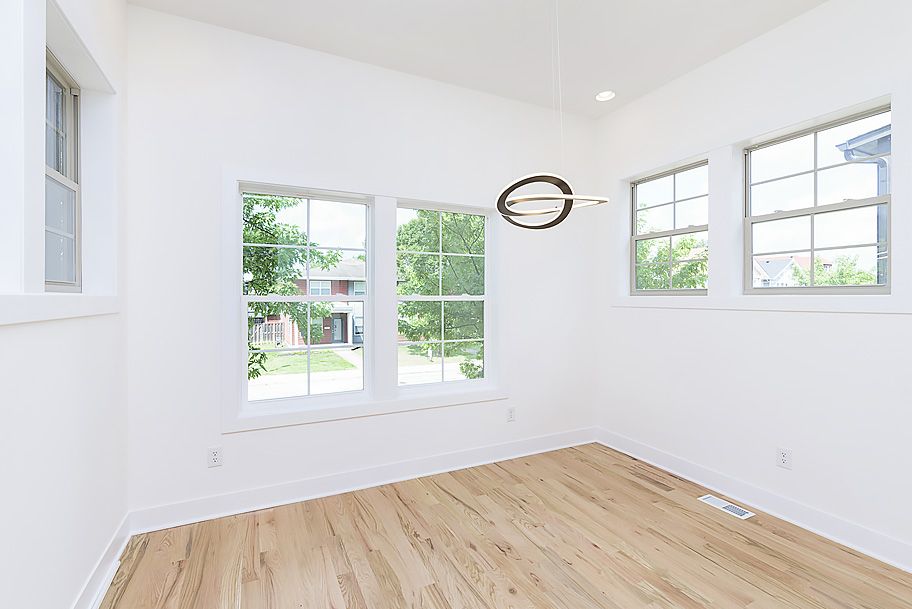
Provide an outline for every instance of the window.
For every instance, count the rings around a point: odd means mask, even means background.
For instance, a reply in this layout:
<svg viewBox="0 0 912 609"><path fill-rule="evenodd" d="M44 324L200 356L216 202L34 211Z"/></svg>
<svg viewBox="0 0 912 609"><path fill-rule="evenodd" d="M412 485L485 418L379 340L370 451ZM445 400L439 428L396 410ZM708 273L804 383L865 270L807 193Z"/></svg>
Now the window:
<svg viewBox="0 0 912 609"><path fill-rule="evenodd" d="M313 295L327 295L327 296L331 294L331 281L327 280L310 280L310 294Z"/></svg>
<svg viewBox="0 0 912 609"><path fill-rule="evenodd" d="M76 85L52 56L48 53L46 72L45 207L45 288L50 291L79 291L81 287L80 205L78 127L78 93Z"/></svg>
<svg viewBox="0 0 912 609"><path fill-rule="evenodd" d="M247 319L247 398L249 402L363 390L364 386L364 355L365 337L363 323L367 289L361 295L331 294L332 280L310 279L315 275L352 277L367 286L367 206L363 203L317 199L260 192L244 192L242 197L243 213L243 294Z"/></svg>
<svg viewBox="0 0 912 609"><path fill-rule="evenodd" d="M397 217L398 368L398 385L411 385L463 380L484 378L485 264L486 221L484 216L424 209L400 208Z"/></svg>
<svg viewBox="0 0 912 609"><path fill-rule="evenodd" d="M705 294L708 280L708 162L702 162L633 182L632 189L631 291L635 294Z"/></svg>
<svg viewBox="0 0 912 609"><path fill-rule="evenodd" d="M746 150L745 286L747 292L820 291L888 291L888 265L890 186L891 114L888 107L756 146Z"/></svg>
<svg viewBox="0 0 912 609"><path fill-rule="evenodd" d="M366 292L366 283L362 281L354 281L351 283L352 295L364 295Z"/></svg>

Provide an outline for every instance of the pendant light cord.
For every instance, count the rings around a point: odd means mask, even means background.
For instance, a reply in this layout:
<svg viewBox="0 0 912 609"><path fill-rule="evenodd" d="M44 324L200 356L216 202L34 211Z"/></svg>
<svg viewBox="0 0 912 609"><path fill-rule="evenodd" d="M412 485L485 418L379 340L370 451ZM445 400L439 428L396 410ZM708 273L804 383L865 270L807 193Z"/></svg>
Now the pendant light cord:
<svg viewBox="0 0 912 609"><path fill-rule="evenodd" d="M560 134L561 161L560 165L562 174L566 169L566 161L564 131L563 112L562 100L563 96L562 91L561 64L560 34L559 11L559 0L554 0L555 14L556 47L557 77L557 99L559 120Z"/></svg>

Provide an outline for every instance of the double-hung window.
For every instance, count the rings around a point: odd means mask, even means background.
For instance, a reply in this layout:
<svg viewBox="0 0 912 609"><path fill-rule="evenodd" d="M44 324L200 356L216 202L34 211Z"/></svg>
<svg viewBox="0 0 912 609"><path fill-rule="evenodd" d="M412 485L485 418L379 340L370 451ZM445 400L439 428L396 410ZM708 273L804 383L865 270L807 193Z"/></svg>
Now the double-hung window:
<svg viewBox="0 0 912 609"><path fill-rule="evenodd" d="M48 53L46 73L45 186L45 283L47 291L81 291L79 151L78 139L79 111L77 86L55 59Z"/></svg>
<svg viewBox="0 0 912 609"><path fill-rule="evenodd" d="M486 218L482 215L400 207L397 211L398 374L399 386L479 379L484 378L485 312L485 254Z"/></svg>
<svg viewBox="0 0 912 609"><path fill-rule="evenodd" d="M367 205L363 202L292 196L268 192L243 192L243 299L246 311L247 374L246 397L251 402L275 399L358 391L364 389L365 308L368 302L367 270ZM346 288L349 282L358 282L365 288L358 294ZM339 282L339 290L331 289L334 282ZM329 281L313 277L333 277Z"/></svg>
<svg viewBox="0 0 912 609"><path fill-rule="evenodd" d="M774 292L842 292L851 291L881 293L889 291L889 275L891 114L888 107L754 146L745 151L746 218L745 223L745 291L749 293Z"/></svg>
<svg viewBox="0 0 912 609"><path fill-rule="evenodd" d="M631 254L631 293L636 294L705 294L708 281L708 163L704 161L652 176L633 182L631 186L632 224Z"/></svg>

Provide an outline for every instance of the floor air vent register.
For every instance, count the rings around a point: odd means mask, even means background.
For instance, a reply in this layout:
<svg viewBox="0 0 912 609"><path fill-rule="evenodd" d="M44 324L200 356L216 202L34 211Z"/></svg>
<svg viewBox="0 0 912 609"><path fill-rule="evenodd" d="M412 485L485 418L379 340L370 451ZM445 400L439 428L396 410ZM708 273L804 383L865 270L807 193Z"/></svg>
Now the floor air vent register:
<svg viewBox="0 0 912 609"><path fill-rule="evenodd" d="M755 515L754 513L740 507L717 497L708 494L699 498L699 500L721 510L729 513L740 519L745 520Z"/></svg>

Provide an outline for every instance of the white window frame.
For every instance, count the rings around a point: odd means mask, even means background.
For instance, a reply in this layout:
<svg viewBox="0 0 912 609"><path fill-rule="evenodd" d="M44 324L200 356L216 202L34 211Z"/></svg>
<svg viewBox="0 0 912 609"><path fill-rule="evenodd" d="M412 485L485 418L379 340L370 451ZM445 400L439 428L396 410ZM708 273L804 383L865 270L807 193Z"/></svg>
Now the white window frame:
<svg viewBox="0 0 912 609"><path fill-rule="evenodd" d="M631 218L630 263L629 269L630 283L629 288L631 296L704 296L708 294L708 288L674 288L650 290L637 288L637 263L636 252L637 242L653 239L671 237L702 232L708 232L709 228L708 224L641 234L637 234L637 212L656 207L667 205L672 205L673 214L677 213L677 204L704 197L711 201L709 191L704 195L678 200L674 190L672 201L648 207L637 209L637 186L644 183L660 179L700 167L709 165L709 159L703 159L698 161L678 166L663 172L650 174L630 182L630 210ZM669 259L669 266L673 267L674 261ZM673 276L670 268L669 279Z"/></svg>
<svg viewBox="0 0 912 609"><path fill-rule="evenodd" d="M245 295L242 288L237 292L242 298L241 321L244 327L241 337L244 355L240 358L243 368L241 388L242 410L252 412L290 406L305 409L311 408L316 404L350 399L354 396L363 396L367 391L370 363L371 339L370 330L365 326L365 340L360 346L364 351L364 367L362 373L362 389L321 394L310 394L311 379L309 371L307 383L308 395L249 401L247 369L248 364L247 307L250 302L291 302L302 303L325 302L361 302L365 315L370 306L370 295L355 296L349 295L311 295L309 276L307 294L295 295ZM257 194L296 197L309 200L314 199L343 203L355 203L365 206L365 219L366 241L363 250L370 265L372 256L371 247L371 206L369 200L345 193L319 193L306 189L291 189L259 184L241 184L239 189L240 199L237 210L242 211L243 194ZM306 349L287 348L267 349L263 351L306 351L309 357L312 350L329 347L308 344ZM242 232L238 232L236 244L239 251L243 250ZM340 247L331 249L343 251L363 251L360 249ZM313 323L308 308L308 336ZM308 207L308 242L310 239L310 213ZM238 268L238 278L243 274ZM367 281L371 281L369 270Z"/></svg>
<svg viewBox="0 0 912 609"><path fill-rule="evenodd" d="M395 249L396 257L400 254L436 255L441 257L440 280L442 285L443 263L443 256L484 257L484 295L397 295L397 326L398 324L398 303L410 301L451 302L483 302L483 339L443 340L444 329L441 325L440 340L416 341L396 341L397 347L415 344L439 343L441 350L441 381L409 385L399 385L400 391L409 392L425 390L436 387L473 387L485 384L489 377L489 337L492 328L490 318L492 308L490 304L491 270L489 251L492 230L491 226L492 213L488 210L464 208L460 209L418 202L400 201L396 208L440 212L441 214L446 212L481 216L485 218L485 240L484 255L451 254L440 251L436 252L426 252ZM480 379L468 379L446 380L443 368L445 344L457 342L481 342L484 350L484 377ZM442 249L442 232L438 246ZM397 376L396 381L398 385L398 356L397 359Z"/></svg>
<svg viewBox="0 0 912 609"><path fill-rule="evenodd" d="M883 295L891 293L892 271L892 254L890 250L892 242L891 218L892 176L890 194L857 200L851 200L817 206L817 176L820 171L849 164L849 162L817 168L817 134L822 131L889 111L890 104L850 115L753 145L743 150L744 211L743 238L744 247L743 256L744 264L743 289L744 295L837 295L858 294ZM881 244L865 244L818 249L814 247L814 222L816 216L823 213L876 206L886 204L886 244L887 260L886 283L882 285L852 286L825 286L757 287L753 286L753 257L757 255L773 255L777 252L762 252L758 254L753 253L753 224L789 218L810 217L810 277L813 282L815 252L827 249L843 249L850 247L876 246ZM814 174L814 206L798 209L751 216L751 195L750 152L809 135L814 133L814 167L810 170L803 171L768 180L770 182L808 174Z"/></svg>
<svg viewBox="0 0 912 609"><path fill-rule="evenodd" d="M492 332L496 327L490 303L495 297L496 281L491 264L494 233L493 210L472 206L415 202L388 196L355 194L329 189L282 186L295 181L296 174L289 177L272 173L259 180L239 180L233 176L249 174L245 168L226 168L223 180L222 245L221 291L224 305L220 309L222 333L220 355L222 378L220 393L222 434L228 434L293 425L503 400L508 397L498 381L498 353ZM248 402L246 397L247 377L247 333L246 306L242 291L242 192L249 192L336 200L348 196L368 206L367 263L366 273L370 302L364 306L364 387L362 391ZM400 206L435 207L443 211L486 215L485 379L398 387L397 367L396 208ZM352 301L359 298L341 294L337 300ZM311 297L325 300L332 297Z"/></svg>
<svg viewBox="0 0 912 609"><path fill-rule="evenodd" d="M80 135L79 86L48 49L46 55L46 72L64 91L64 110L66 138L66 175L45 164L45 176L75 192L74 215L74 231L72 237L74 241L74 262L75 266L74 281L70 282L49 280L45 277L44 285L47 292L73 292L77 293L82 291L82 238L80 170L81 158L79 140ZM45 221L45 231L53 233L57 230L49 228Z"/></svg>

